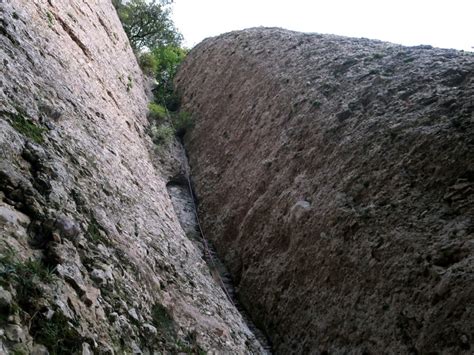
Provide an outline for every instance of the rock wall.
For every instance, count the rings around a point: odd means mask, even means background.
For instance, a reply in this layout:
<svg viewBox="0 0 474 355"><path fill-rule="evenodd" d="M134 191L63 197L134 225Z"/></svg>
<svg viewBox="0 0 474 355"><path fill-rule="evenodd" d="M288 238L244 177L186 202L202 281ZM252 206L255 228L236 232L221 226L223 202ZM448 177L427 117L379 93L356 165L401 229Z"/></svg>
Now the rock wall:
<svg viewBox="0 0 474 355"><path fill-rule="evenodd" d="M111 2L107 0L7 0L0 3L0 56L1 68L0 115L0 353L67 354L166 353L211 351L225 353L260 352L259 347L238 313L211 276L199 250L186 238L173 209L159 165L147 133L147 99L144 80Z"/></svg>
<svg viewBox="0 0 474 355"><path fill-rule="evenodd" d="M204 228L233 274L242 301L257 322L269 334L277 353L374 353L472 353L474 328L474 243L473 239L474 119L474 54L428 47L406 47L374 41L260 28L231 33L206 40L192 50L179 72L176 82L183 99L183 109L191 112L196 120L195 128L187 138L187 148Z"/></svg>

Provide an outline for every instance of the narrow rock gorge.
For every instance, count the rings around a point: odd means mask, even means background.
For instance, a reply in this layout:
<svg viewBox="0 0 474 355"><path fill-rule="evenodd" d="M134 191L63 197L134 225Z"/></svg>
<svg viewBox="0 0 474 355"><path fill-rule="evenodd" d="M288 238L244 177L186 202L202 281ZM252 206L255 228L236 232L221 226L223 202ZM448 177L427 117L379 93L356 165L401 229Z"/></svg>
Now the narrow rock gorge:
<svg viewBox="0 0 474 355"><path fill-rule="evenodd" d="M151 98L151 83L142 73L110 0L1 0L0 4L0 354L265 354L272 351L260 329L268 336L276 354L471 354L474 348L474 199L474 54L425 46L407 47L369 40L293 32L275 28L254 28L207 39L190 51L175 80L183 112L192 116L195 126L184 135L185 150L176 138L168 147L157 147L150 137L150 119L147 106ZM204 237L195 214L196 203Z"/></svg>
<svg viewBox="0 0 474 355"><path fill-rule="evenodd" d="M49 354L256 353L263 351L237 310L214 279L203 258L202 251L187 237L179 222L166 187L170 177L184 170L177 143L168 155L158 154L148 134L146 84L111 1L6 0L0 2L0 234L0 354Z"/></svg>
<svg viewBox="0 0 474 355"><path fill-rule="evenodd" d="M269 336L277 353L284 354L369 354L471 354L474 347L474 247L473 232L474 130L474 53L432 48L428 46L406 47L375 41L314 34L305 34L270 28L257 28L223 35L205 40L190 52L175 80L184 110L191 112L196 122L194 130L185 138L203 227L227 265L237 287L240 300L256 322Z"/></svg>

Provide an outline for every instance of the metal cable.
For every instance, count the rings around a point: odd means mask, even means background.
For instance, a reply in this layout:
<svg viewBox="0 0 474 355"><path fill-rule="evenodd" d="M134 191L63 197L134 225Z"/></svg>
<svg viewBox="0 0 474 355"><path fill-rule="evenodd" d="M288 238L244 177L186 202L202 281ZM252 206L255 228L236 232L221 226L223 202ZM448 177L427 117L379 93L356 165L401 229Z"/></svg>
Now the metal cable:
<svg viewBox="0 0 474 355"><path fill-rule="evenodd" d="M204 252L211 264L211 267L214 267L219 282L221 287L225 293L230 302L235 306L236 306L233 301L225 286L225 284L220 275L216 265L210 251L209 246L205 237L204 232L202 228L198 214L191 183L189 171L186 171L186 177L187 179L189 192L192 200L194 212L199 230L204 246L205 251Z"/></svg>
<svg viewBox="0 0 474 355"><path fill-rule="evenodd" d="M192 187L190 178L190 174L188 166L186 166L185 174L188 184L189 193L193 204L193 209L201 237L204 247L204 258L207 254L207 259L216 272L215 275L217 276L220 286L226 295L229 301L236 307L236 306L225 286L225 284L220 275L216 264L212 255L199 218L197 210L197 206L195 202L194 195ZM164 108L168 119L171 124L172 120L171 114L170 114L162 97L161 99L162 105Z"/></svg>

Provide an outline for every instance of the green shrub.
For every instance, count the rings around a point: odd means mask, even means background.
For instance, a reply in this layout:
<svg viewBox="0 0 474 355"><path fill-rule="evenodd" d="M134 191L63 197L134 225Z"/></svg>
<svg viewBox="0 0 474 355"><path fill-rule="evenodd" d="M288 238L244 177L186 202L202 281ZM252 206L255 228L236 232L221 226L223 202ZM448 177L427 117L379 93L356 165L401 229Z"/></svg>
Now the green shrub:
<svg viewBox="0 0 474 355"><path fill-rule="evenodd" d="M153 91L157 102L161 103L170 111L177 111L179 107L179 99L174 91L173 80L178 67L187 54L187 49L181 48L182 36L175 27L171 17L171 10L172 0L112 0L132 47L137 57L139 65L144 73L156 79L158 85ZM126 88L128 93L134 85L129 78Z"/></svg>
<svg viewBox="0 0 474 355"><path fill-rule="evenodd" d="M167 116L167 112L166 108L160 105L153 102L150 102L148 106L149 112L149 116L154 119L157 120L165 119Z"/></svg>
<svg viewBox="0 0 474 355"><path fill-rule="evenodd" d="M4 250L0 256L0 285L6 288L10 287L14 287L16 292L15 302L12 306L11 312L16 312L21 309L20 314L22 318L28 320L30 325L30 333L36 341L46 346L51 354L69 354L79 349L82 342L78 333L74 330L66 317L59 312L55 312L51 319L46 319L39 313L41 305L39 301L44 295L42 284L50 284L56 281L55 268L45 264L41 260L35 259L30 259L23 261L17 260L16 253L12 250ZM2 316L6 315L9 311L2 310ZM6 317L0 317L0 322L6 321ZM13 353L21 353L19 348Z"/></svg>
<svg viewBox="0 0 474 355"><path fill-rule="evenodd" d="M156 74L158 69L158 64L155 57L150 52L146 52L139 55L138 61L140 66L142 70L146 75L153 76L153 78Z"/></svg>
<svg viewBox="0 0 474 355"><path fill-rule="evenodd" d="M171 15L171 7L172 1L164 0L159 1L135 0L113 0L112 2L116 9L125 31L132 47L136 53L140 52L147 48L149 49L168 45L170 44L177 45L181 44L182 36L175 27Z"/></svg>
<svg viewBox="0 0 474 355"><path fill-rule="evenodd" d="M164 123L157 126L153 126L151 130L151 135L152 139L155 144L160 146L163 145L169 145L171 142L175 134L175 131L173 127L167 124Z"/></svg>
<svg viewBox="0 0 474 355"><path fill-rule="evenodd" d="M171 111L176 111L179 106L179 99L174 91L173 80L179 66L187 54L187 50L174 45L169 45L167 46L154 48L151 53L157 65L156 69L155 78L159 84L154 91L155 97L161 102L163 102L167 109Z"/></svg>

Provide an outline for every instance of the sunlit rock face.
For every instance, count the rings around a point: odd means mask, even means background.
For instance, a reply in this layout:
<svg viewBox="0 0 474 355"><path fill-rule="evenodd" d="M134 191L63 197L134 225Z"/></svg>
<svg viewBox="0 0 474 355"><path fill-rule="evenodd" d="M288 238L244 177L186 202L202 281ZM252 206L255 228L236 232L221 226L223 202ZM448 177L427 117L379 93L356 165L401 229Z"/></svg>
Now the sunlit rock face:
<svg viewBox="0 0 474 355"><path fill-rule="evenodd" d="M0 353L55 353L59 354L168 353L211 351L223 353L260 352L258 346L236 310L210 275L198 249L188 240L179 224L166 188L167 181L152 164L153 148L146 132L147 99L141 72L110 1L7 0L0 3L0 61L1 65L0 124Z"/></svg>
<svg viewBox="0 0 474 355"><path fill-rule="evenodd" d="M183 109L192 113L196 121L195 127L186 140L204 230L213 241L234 276L242 302L271 338L278 353L471 353L473 349L474 319L473 189L474 169L473 131L474 57L472 53L432 48L428 46L406 47L368 40L258 28L227 34L206 40L193 49L179 71L176 83L183 100Z"/></svg>

